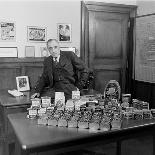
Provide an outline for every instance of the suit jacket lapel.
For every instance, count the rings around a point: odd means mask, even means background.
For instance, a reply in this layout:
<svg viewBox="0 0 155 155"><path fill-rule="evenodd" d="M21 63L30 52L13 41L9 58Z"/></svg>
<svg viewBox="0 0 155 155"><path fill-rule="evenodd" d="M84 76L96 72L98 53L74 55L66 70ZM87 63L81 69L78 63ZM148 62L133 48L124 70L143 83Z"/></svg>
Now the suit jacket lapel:
<svg viewBox="0 0 155 155"><path fill-rule="evenodd" d="M66 65L67 63L68 65L68 60L64 53L62 51L60 54L60 61L59 59L60 64L62 67Z"/></svg>

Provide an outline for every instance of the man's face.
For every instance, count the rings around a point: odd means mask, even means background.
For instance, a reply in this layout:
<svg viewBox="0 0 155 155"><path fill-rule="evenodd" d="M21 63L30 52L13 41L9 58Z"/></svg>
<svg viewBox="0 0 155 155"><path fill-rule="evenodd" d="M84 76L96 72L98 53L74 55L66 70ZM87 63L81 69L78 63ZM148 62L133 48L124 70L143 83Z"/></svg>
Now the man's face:
<svg viewBox="0 0 155 155"><path fill-rule="evenodd" d="M52 41L48 43L47 46L48 49L51 56L54 57L58 57L60 54L60 47L58 43L59 42L53 41Z"/></svg>

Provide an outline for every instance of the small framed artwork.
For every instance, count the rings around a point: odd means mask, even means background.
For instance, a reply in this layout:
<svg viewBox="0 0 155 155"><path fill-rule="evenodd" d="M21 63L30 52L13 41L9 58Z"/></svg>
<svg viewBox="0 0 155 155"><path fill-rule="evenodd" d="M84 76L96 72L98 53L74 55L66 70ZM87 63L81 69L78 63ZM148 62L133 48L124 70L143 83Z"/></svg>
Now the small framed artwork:
<svg viewBox="0 0 155 155"><path fill-rule="evenodd" d="M60 23L57 25L58 33L58 41L61 42L71 42L72 38L71 37L71 31L72 33L71 28L71 24L65 23Z"/></svg>
<svg viewBox="0 0 155 155"><path fill-rule="evenodd" d="M60 47L60 50L63 51L72 51L72 52L76 53L76 48L74 47Z"/></svg>
<svg viewBox="0 0 155 155"><path fill-rule="evenodd" d="M46 42L47 34L47 28L45 27L29 26L27 28L27 36L28 42Z"/></svg>
<svg viewBox="0 0 155 155"><path fill-rule="evenodd" d="M17 47L0 47L0 57L16 57L17 59L18 55L18 51Z"/></svg>
<svg viewBox="0 0 155 155"><path fill-rule="evenodd" d="M25 46L25 57L35 57L35 47L33 46Z"/></svg>
<svg viewBox="0 0 155 155"><path fill-rule="evenodd" d="M0 41L15 41L16 39L16 29L15 22L0 21Z"/></svg>
<svg viewBox="0 0 155 155"><path fill-rule="evenodd" d="M48 49L45 47L40 47L41 55L41 57L48 57L49 55Z"/></svg>
<svg viewBox="0 0 155 155"><path fill-rule="evenodd" d="M17 90L20 91L26 91L30 90L29 81L28 76L18 76L17 78L16 76Z"/></svg>

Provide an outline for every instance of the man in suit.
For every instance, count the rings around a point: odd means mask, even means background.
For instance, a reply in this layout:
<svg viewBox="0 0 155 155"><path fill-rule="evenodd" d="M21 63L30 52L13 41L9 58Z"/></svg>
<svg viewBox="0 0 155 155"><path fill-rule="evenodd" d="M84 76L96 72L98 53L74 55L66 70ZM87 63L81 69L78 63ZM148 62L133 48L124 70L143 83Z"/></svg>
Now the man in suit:
<svg viewBox="0 0 155 155"><path fill-rule="evenodd" d="M85 84L87 81L89 72L88 69L82 61L82 60L77 57L73 52L67 51L60 51L60 47L58 41L55 39L49 39L47 42L47 49L49 50L50 56L44 59L44 66L42 75L36 87L35 88L35 93L30 97L32 98L39 97L43 92L43 88L44 90L45 86L50 86L48 87L53 88L53 90L49 89L51 92L51 97L54 98L54 93L51 91L58 92L64 92L66 99L67 99L71 98L72 92L72 91L80 89L82 89ZM80 74L80 78L78 80L77 77L77 72L81 73Z"/></svg>

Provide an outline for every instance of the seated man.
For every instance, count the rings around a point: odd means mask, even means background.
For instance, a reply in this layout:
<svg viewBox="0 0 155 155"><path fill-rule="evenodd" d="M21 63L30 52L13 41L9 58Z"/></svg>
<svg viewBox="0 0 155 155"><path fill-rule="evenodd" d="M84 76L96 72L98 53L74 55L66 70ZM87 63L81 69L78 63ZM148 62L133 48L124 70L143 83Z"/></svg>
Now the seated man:
<svg viewBox="0 0 155 155"><path fill-rule="evenodd" d="M73 52L68 51L62 52L64 51L60 51L60 47L58 41L55 39L49 39L47 42L47 49L49 50L50 56L45 59L44 62L44 66L42 75L38 82L36 87L35 88L35 92L31 97L31 98L40 97L40 96L42 93L45 86L49 86L51 89L52 87L55 92L64 92L67 101L70 97L71 99L72 91L79 89L82 89L85 84L86 84L88 77L89 73L88 69L82 61L82 60L77 57ZM78 80L77 77L77 72L80 72L80 77ZM51 92L51 97L54 98L54 93Z"/></svg>

